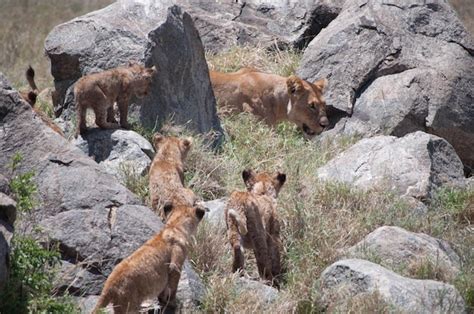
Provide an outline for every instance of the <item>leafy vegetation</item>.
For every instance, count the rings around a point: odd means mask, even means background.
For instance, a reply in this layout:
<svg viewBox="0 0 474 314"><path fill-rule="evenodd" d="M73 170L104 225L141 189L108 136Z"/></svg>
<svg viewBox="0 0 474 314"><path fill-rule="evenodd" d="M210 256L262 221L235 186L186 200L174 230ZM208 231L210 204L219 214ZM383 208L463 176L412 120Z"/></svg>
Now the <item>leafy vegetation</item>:
<svg viewBox="0 0 474 314"><path fill-rule="evenodd" d="M60 263L60 255L57 247L45 248L31 236L15 233L11 243L11 250L9 262L9 277L6 285L0 293L0 313L74 313L78 311L67 296L57 296L54 287L54 281L56 277L56 270ZM31 171L24 173L17 173L23 157L17 153L12 159L11 165L12 177L10 181L10 188L17 203L17 209L20 214L20 219L26 218L38 203L36 199L37 188L33 180L35 173Z"/></svg>

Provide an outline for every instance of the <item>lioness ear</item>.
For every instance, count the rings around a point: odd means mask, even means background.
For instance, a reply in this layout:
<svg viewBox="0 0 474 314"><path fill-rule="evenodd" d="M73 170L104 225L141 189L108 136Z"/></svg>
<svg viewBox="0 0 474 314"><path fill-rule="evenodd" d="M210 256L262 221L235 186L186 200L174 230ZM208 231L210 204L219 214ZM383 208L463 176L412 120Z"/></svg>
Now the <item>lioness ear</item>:
<svg viewBox="0 0 474 314"><path fill-rule="evenodd" d="M197 217L200 222L204 216L206 211L201 206L200 208L199 206L195 208L196 217Z"/></svg>
<svg viewBox="0 0 474 314"><path fill-rule="evenodd" d="M249 191L252 188L255 183L255 175L254 171L250 169L247 169L242 172L242 177L245 184Z"/></svg>
<svg viewBox="0 0 474 314"><path fill-rule="evenodd" d="M327 87L328 82L329 81L325 78L317 80L312 84L314 85L319 89L322 91Z"/></svg>
<svg viewBox="0 0 474 314"><path fill-rule="evenodd" d="M287 80L287 85L288 93L293 95L302 90L303 88L303 84L302 80L298 77L294 75L291 75Z"/></svg>
<svg viewBox="0 0 474 314"><path fill-rule="evenodd" d="M164 140L164 136L158 133L155 133L153 137L153 144L156 150L158 148L158 144L162 141Z"/></svg>
<svg viewBox="0 0 474 314"><path fill-rule="evenodd" d="M173 208L173 204L170 202L166 202L164 206L163 207L163 211L165 215L165 217L169 217L168 216L172 210Z"/></svg>

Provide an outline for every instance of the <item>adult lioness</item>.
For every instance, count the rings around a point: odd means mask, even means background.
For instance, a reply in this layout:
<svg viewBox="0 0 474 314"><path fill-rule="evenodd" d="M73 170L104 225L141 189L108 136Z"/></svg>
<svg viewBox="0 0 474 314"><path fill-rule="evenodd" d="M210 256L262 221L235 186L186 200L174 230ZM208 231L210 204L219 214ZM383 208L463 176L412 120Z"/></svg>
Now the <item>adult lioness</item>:
<svg viewBox="0 0 474 314"><path fill-rule="evenodd" d="M327 82L326 78L310 83L296 76L284 77L272 74L264 73L248 68L244 68L236 72L230 73L223 73L214 71L210 72L211 83L220 108L222 113L237 113L246 111L252 113L267 123L272 126L282 121L290 121L295 123L304 133L308 137L320 134L329 123L326 113L326 105L322 95Z"/></svg>

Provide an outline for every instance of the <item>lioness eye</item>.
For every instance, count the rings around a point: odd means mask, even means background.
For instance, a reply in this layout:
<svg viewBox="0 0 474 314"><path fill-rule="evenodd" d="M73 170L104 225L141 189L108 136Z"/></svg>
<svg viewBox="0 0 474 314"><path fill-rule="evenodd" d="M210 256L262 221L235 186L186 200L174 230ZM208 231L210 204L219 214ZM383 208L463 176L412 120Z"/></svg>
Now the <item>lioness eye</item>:
<svg viewBox="0 0 474 314"><path fill-rule="evenodd" d="M314 103L311 103L310 106L311 109L316 109L316 107Z"/></svg>

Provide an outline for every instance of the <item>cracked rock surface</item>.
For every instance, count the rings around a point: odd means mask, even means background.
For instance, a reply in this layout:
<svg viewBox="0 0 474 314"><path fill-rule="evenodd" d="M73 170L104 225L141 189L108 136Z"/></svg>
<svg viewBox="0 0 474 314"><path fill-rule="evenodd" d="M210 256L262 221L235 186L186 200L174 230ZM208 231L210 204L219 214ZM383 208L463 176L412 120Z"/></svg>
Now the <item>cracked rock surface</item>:
<svg viewBox="0 0 474 314"><path fill-rule="evenodd" d="M21 222L26 231L42 241L49 241L59 244L62 261L61 276L64 281L58 284L62 290L67 289L74 296L86 296L99 294L103 284L115 265L133 252L162 228L161 220L148 208L142 205L135 195L119 183L117 179L79 149L51 129L35 116L29 105L21 99L17 91L13 90L4 76L0 72L0 173L7 173L12 157L19 152L23 158L18 172L34 171L35 175L34 180L37 185L39 206L26 221ZM180 281L180 293L177 298L184 304L196 303L202 292L197 291L199 285L195 283L197 275L189 274ZM186 272L193 272L192 268L187 266Z"/></svg>
<svg viewBox="0 0 474 314"><path fill-rule="evenodd" d="M327 103L341 115L347 115L351 118L341 120L336 127L324 135L357 133L367 136L378 134L401 136L419 130L424 131L443 137L451 143L467 168L474 167L474 88L474 40L464 27L454 11L446 1L436 0L430 1L362 0L358 1L346 1L341 13L311 42L305 52L297 74L310 81L323 77L328 78L329 85L325 94Z"/></svg>

